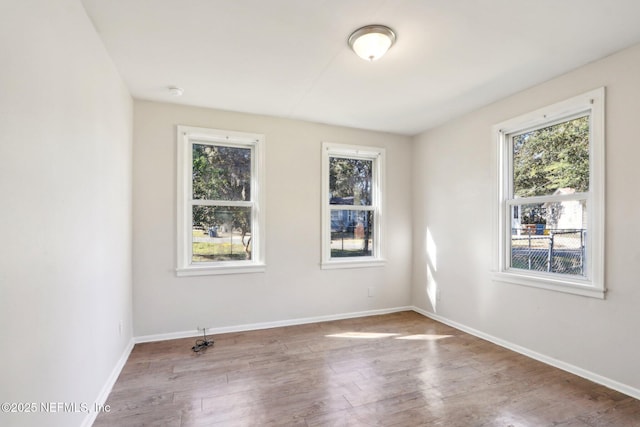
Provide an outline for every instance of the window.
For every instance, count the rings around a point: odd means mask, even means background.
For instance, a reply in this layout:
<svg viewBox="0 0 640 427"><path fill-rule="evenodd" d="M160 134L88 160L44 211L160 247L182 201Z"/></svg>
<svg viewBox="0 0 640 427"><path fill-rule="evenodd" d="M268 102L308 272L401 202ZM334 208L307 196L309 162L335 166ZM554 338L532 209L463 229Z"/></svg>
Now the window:
<svg viewBox="0 0 640 427"><path fill-rule="evenodd" d="M384 169L384 149L336 144L323 143L322 220L322 268L331 268L377 266L384 264L382 253L383 226L382 203L382 176Z"/></svg>
<svg viewBox="0 0 640 427"><path fill-rule="evenodd" d="M495 279L504 281L600 298L604 298L604 88L602 88L522 116L510 120L493 127L498 143L498 232L496 272Z"/></svg>
<svg viewBox="0 0 640 427"><path fill-rule="evenodd" d="M178 126L178 161L177 256L178 276L237 273L264 271L264 230L263 135L182 126Z"/></svg>

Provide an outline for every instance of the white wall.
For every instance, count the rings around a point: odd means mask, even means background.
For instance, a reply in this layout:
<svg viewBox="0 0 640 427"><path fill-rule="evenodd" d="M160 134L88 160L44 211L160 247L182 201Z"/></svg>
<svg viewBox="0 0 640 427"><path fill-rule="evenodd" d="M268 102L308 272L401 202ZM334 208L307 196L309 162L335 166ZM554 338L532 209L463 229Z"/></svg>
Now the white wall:
<svg viewBox="0 0 640 427"><path fill-rule="evenodd" d="M195 330L197 326L222 327L305 318L405 306L410 302L411 253L410 156L410 138L400 136L276 118L150 102L136 101L134 119L134 313L135 336L142 336ZM266 204L267 208L266 273L176 278L176 128L178 124L266 134ZM387 200L388 262L385 267L332 270L320 270L320 201L321 141L386 147L387 151ZM367 287L376 287L376 296L368 298Z"/></svg>
<svg viewBox="0 0 640 427"><path fill-rule="evenodd" d="M0 187L0 347L0 402L61 402L93 405L132 337L131 225L131 163L132 101L78 0L22 0L1 2L0 11ZM70 426L82 424L87 413L41 413L35 414L0 414L0 426ZM122 335L119 331L120 320L123 324Z"/></svg>
<svg viewBox="0 0 640 427"><path fill-rule="evenodd" d="M640 158L640 121L637 116L640 108L640 46L636 46L503 100L415 137L413 158L414 208L414 258L412 298L415 305L450 320L630 387L640 394L640 372L638 365L640 342L637 326L640 322L640 281L637 267L640 262L640 236L638 225L640 210L638 162ZM606 300L602 300L495 282L490 277L492 254L492 209L495 161L492 157L491 125L601 86L607 87L606 118L606 285L609 290ZM436 254L435 261L427 255L426 231L431 234ZM428 297L427 288L440 289L440 300ZM428 279L427 265L432 277Z"/></svg>

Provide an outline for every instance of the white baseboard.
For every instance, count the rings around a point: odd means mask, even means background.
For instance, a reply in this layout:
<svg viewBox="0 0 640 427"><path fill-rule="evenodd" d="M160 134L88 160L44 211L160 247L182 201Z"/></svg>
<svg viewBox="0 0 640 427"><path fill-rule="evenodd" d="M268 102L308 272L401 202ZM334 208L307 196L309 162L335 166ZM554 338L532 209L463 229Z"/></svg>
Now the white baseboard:
<svg viewBox="0 0 640 427"><path fill-rule="evenodd" d="M584 378L637 399L640 399L640 389L635 388L576 366L548 356L488 334L417 307L410 308L416 312L434 320L488 341L536 360Z"/></svg>
<svg viewBox="0 0 640 427"><path fill-rule="evenodd" d="M116 381L127 361L134 346L134 339L132 338L127 344L111 373L95 400L95 405L97 406L104 407L106 401ZM89 411L82 422L81 427L91 427L100 412L94 411Z"/></svg>
<svg viewBox="0 0 640 427"><path fill-rule="evenodd" d="M386 314L397 312L414 310L413 306L404 306L384 309L370 310L358 312L345 313L312 317L266 322L214 328L207 328L207 334L209 335L256 330L321 322L361 317ZM169 333L140 336L135 338L135 343L139 343L161 341L182 338L197 337L203 333L195 330Z"/></svg>

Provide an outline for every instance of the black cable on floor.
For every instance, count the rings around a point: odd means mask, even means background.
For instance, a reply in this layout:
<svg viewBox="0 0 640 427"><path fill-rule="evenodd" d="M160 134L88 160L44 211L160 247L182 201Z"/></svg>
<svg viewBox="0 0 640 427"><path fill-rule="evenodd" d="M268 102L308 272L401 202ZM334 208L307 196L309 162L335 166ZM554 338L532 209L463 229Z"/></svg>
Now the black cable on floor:
<svg viewBox="0 0 640 427"><path fill-rule="evenodd" d="M195 344L192 348L193 352L198 352L211 346L213 346L214 342L214 341L207 338L206 333L206 329L203 328L203 339L198 339Z"/></svg>

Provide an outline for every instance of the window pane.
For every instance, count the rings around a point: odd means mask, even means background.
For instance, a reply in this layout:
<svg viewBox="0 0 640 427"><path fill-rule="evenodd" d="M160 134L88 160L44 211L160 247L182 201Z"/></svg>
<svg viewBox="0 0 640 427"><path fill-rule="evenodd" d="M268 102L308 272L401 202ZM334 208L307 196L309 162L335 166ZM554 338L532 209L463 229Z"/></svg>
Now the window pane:
<svg viewBox="0 0 640 427"><path fill-rule="evenodd" d="M587 192L589 188L589 115L536 130L513 136L513 179L514 197L525 197L582 192Z"/></svg>
<svg viewBox="0 0 640 427"><path fill-rule="evenodd" d="M192 263L200 263L218 261L243 260L251 260L251 207L193 206L193 226Z"/></svg>
<svg viewBox="0 0 640 427"><path fill-rule="evenodd" d="M251 201L251 148L243 148L198 144L194 143L192 148L193 158L193 199L236 201Z"/></svg>
<svg viewBox="0 0 640 427"><path fill-rule="evenodd" d="M587 229L587 217L586 200L573 200L569 201L539 204L525 204L511 207L511 267L519 269L549 272L581 276L585 276L586 256L585 250Z"/></svg>
<svg viewBox="0 0 640 427"><path fill-rule="evenodd" d="M373 211L340 210L331 210L331 257L350 257L373 256Z"/></svg>
<svg viewBox="0 0 640 427"><path fill-rule="evenodd" d="M329 160L329 183L330 193L329 197L331 205L362 205L367 206L372 205L372 182L373 160L348 159L344 158L331 157Z"/></svg>

